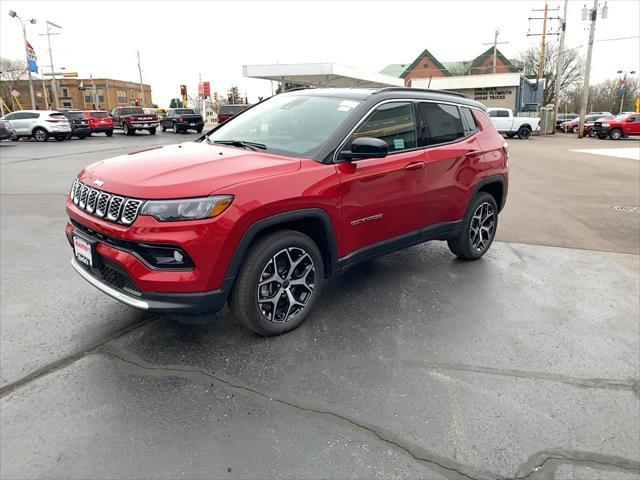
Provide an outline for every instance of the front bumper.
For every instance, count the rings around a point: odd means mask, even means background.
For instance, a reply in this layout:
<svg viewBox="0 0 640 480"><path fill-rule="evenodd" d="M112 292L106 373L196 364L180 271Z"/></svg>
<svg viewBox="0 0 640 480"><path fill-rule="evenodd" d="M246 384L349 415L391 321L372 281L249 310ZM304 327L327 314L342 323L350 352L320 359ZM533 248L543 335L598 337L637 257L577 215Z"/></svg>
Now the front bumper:
<svg viewBox="0 0 640 480"><path fill-rule="evenodd" d="M121 289L109 284L107 280L87 267L83 266L73 257L70 264L78 274L88 282L102 292L123 303L135 308L161 313L177 315L187 323L201 323L197 316L215 313L223 308L227 298L227 294L221 290L206 292L176 294L141 292L137 295L131 291Z"/></svg>
<svg viewBox="0 0 640 480"><path fill-rule="evenodd" d="M593 127L593 131L596 136L601 137L608 137L610 133L610 128L608 127Z"/></svg>

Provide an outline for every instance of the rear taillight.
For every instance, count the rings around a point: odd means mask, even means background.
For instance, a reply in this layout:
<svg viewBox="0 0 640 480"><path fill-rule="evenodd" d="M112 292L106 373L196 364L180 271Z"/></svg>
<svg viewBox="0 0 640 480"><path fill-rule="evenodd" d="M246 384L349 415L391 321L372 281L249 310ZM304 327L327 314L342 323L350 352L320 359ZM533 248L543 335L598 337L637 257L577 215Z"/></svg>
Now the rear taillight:
<svg viewBox="0 0 640 480"><path fill-rule="evenodd" d="M182 123L183 121L183 116L182 118L181 116L177 118L178 123Z"/></svg>

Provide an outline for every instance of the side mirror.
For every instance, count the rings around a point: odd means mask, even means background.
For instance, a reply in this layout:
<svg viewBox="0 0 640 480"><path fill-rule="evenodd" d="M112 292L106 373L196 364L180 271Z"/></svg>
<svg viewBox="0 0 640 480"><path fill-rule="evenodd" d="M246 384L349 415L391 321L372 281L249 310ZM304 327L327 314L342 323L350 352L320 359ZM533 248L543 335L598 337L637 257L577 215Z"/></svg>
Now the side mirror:
<svg viewBox="0 0 640 480"><path fill-rule="evenodd" d="M368 137L361 137L353 140L351 146L351 150L344 150L340 152L341 158L347 160L354 160L372 158L382 158L388 156L388 145L385 141L378 138Z"/></svg>

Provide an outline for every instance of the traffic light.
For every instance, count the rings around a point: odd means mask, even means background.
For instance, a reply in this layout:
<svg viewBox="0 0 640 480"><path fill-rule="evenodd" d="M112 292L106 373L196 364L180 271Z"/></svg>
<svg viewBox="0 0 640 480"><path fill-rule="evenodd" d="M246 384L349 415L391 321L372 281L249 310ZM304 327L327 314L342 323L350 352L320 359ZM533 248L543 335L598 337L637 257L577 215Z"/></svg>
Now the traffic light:
<svg viewBox="0 0 640 480"><path fill-rule="evenodd" d="M180 85L180 88L181 96L186 97L187 95L187 86L185 85Z"/></svg>
<svg viewBox="0 0 640 480"><path fill-rule="evenodd" d="M216 90L214 93L214 100L216 104L220 102L219 101L218 93Z"/></svg>

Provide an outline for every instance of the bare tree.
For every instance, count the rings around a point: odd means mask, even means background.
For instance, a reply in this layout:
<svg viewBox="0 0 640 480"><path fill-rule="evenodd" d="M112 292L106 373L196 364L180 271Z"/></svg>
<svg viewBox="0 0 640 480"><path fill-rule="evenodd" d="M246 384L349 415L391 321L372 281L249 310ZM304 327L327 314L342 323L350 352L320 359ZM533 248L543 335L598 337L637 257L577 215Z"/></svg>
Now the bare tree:
<svg viewBox="0 0 640 480"><path fill-rule="evenodd" d="M27 69L26 62L22 60L4 58L0 58L0 96L7 105L11 106L11 93L12 83L17 80L22 80L27 78Z"/></svg>
<svg viewBox="0 0 640 480"><path fill-rule="evenodd" d="M588 111L605 111L617 114L620 109L620 105L622 97L621 85L619 79L609 79L590 86L589 91ZM578 112L582 93L582 81L564 92L561 98L561 112ZM622 103L622 111L635 111L635 99L639 94L640 83L637 78L627 78L624 91L624 99Z"/></svg>
<svg viewBox="0 0 640 480"><path fill-rule="evenodd" d="M584 69L584 59L579 54L577 49L566 49L563 59L562 72L562 81L560 87L560 96L563 97L563 92L569 91L577 85L582 84ZM547 105L555 102L556 79L558 55L558 46L554 44L548 44L545 48L545 54L543 66L543 78L545 79L544 104ZM521 63L525 76L532 77L536 77L538 69L540 54L540 47L532 47L518 55L518 59Z"/></svg>

